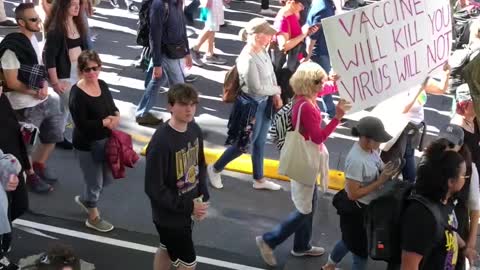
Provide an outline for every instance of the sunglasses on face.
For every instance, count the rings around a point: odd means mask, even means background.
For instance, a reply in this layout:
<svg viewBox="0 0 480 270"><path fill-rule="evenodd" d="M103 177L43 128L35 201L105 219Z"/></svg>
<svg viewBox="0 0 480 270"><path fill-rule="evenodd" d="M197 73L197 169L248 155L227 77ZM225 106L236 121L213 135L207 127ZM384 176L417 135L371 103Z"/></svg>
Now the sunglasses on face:
<svg viewBox="0 0 480 270"><path fill-rule="evenodd" d="M96 66L92 67L88 67L83 69L83 72L88 73L92 71L94 71L95 72L100 70L100 66Z"/></svg>
<svg viewBox="0 0 480 270"><path fill-rule="evenodd" d="M35 23L36 22L40 21L40 18L39 17L35 17L33 18L27 18L23 19L23 20Z"/></svg>

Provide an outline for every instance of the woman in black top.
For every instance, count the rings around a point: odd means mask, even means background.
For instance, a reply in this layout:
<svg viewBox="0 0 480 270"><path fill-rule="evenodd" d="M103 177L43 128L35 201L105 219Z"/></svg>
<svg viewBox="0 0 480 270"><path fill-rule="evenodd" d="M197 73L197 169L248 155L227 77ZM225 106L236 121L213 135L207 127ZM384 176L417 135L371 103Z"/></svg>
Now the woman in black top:
<svg viewBox="0 0 480 270"><path fill-rule="evenodd" d="M71 88L69 107L75 125L73 133L73 143L84 176L84 180L86 185L84 194L75 197L75 201L88 213L88 218L86 221L86 226L101 232L107 232L113 230L113 225L102 219L97 208L97 203L104 186L108 184L113 180L111 171L105 159L105 142L111 135L111 130L117 128L120 117L119 111L115 105L106 83L98 78L101 66L101 62L96 52L87 50L81 53L78 59L78 68L81 80Z"/></svg>
<svg viewBox="0 0 480 270"><path fill-rule="evenodd" d="M58 0L54 3L52 16L48 17L45 26L47 33L46 41L43 58L47 69L50 82L53 88L60 96L62 105L61 106L64 118L65 126L68 120L69 110L68 104L70 89L78 81L77 64L77 60L81 52L86 49L89 49L87 45L87 30L85 26L84 17L81 13L84 12L80 0ZM67 149L71 149L70 137L59 145Z"/></svg>
<svg viewBox="0 0 480 270"><path fill-rule="evenodd" d="M465 244L454 230L455 222L453 211L453 206L449 203L454 194L460 191L464 185L467 168L465 161L461 155L453 151L444 151L428 158L420 164L417 170L417 177L415 187L415 192L423 197L431 203L435 213L419 202L413 201L408 205L402 217L401 234L402 261L401 270L440 270L455 269L459 251Z"/></svg>

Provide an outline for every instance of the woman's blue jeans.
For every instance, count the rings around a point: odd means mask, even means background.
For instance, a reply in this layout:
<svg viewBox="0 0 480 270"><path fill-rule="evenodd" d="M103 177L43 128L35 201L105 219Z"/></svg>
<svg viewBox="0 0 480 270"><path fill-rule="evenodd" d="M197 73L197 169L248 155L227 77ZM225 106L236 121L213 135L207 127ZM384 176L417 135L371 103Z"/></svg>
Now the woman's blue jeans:
<svg viewBox="0 0 480 270"><path fill-rule="evenodd" d="M349 251L343 240L338 241L335 246L330 255L330 260L337 264L342 260ZM368 259L368 258L361 257L356 255L352 253L353 261L351 270L366 270Z"/></svg>
<svg viewBox="0 0 480 270"><path fill-rule="evenodd" d="M266 143L267 134L270 127L271 121L265 113L267 104L267 98L258 104L257 110L255 116L255 123L253 131L251 140L252 150L251 154L253 171L253 178L256 180L261 180L264 176L263 170L264 168L263 164L264 160L264 147ZM238 157L243 154L239 147L235 143L226 149L223 153L221 157L217 160L213 166L215 171L219 172L223 170L227 164Z"/></svg>
<svg viewBox="0 0 480 270"><path fill-rule="evenodd" d="M294 243L293 252L304 252L310 250L312 246L310 244L311 239L312 235L312 230L313 218L316 207L317 197L317 192L315 188L314 190L312 205L312 212L308 214L303 214L296 210L291 213L284 222L279 224L270 232L268 232L263 235L263 239L268 246L273 249L285 241L289 237L293 234L295 234L294 239Z"/></svg>

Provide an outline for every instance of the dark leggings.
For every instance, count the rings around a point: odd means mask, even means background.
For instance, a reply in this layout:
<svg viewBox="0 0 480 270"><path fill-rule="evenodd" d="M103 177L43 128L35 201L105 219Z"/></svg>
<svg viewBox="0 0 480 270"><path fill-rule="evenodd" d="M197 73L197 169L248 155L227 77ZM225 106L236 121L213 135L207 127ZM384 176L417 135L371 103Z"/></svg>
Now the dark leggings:
<svg viewBox="0 0 480 270"><path fill-rule="evenodd" d="M28 199L28 193L26 187L24 178L22 173L19 177L19 183L15 191L7 192L9 203L9 219L10 223L25 213L28 209L29 200ZM0 258L6 254L11 245L12 239L12 232L7 234L0 235Z"/></svg>

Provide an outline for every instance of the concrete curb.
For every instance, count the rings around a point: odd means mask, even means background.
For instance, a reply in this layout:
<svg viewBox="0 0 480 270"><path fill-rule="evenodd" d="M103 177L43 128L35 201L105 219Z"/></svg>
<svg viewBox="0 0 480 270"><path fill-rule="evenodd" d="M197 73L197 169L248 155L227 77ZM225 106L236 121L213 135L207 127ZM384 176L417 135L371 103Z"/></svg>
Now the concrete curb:
<svg viewBox="0 0 480 270"><path fill-rule="evenodd" d="M225 169L231 171L248 174L252 174L253 168L252 170L251 156L248 154L244 154L239 157L233 161L229 163ZM279 161L271 159L264 159L264 176L270 178L285 181L289 181L289 178L278 174L278 169ZM331 170L329 172L329 183L328 188L334 190L340 190L344 188L345 182L345 177L343 171ZM204 152L207 164L211 164L215 162L221 155L225 149L221 148L216 149L206 148L205 147ZM146 149L150 140L150 138L141 135L131 134L134 141L147 144L142 148L140 155L145 155ZM318 178L318 183L320 180Z"/></svg>

